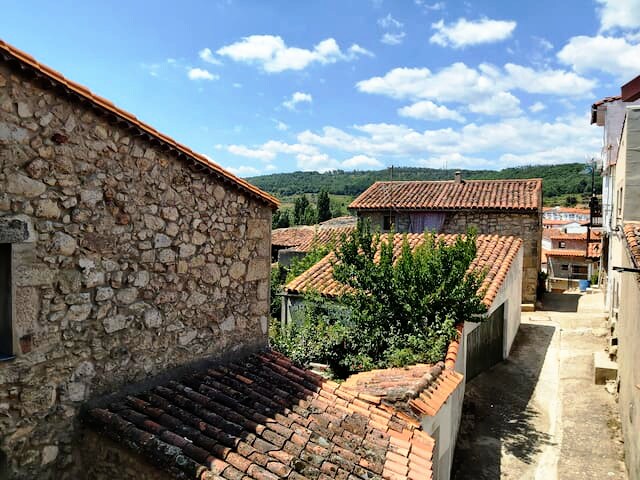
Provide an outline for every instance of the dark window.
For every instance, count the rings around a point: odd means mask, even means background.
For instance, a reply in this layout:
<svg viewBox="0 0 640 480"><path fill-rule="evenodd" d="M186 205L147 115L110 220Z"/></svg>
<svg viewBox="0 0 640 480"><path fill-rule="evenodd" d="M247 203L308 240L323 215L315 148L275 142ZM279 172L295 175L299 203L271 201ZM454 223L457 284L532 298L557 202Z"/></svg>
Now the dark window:
<svg viewBox="0 0 640 480"><path fill-rule="evenodd" d="M562 264L561 266L561 270L564 271L568 271L569 267L567 264Z"/></svg>
<svg viewBox="0 0 640 480"><path fill-rule="evenodd" d="M566 248L566 242L562 241L560 241L559 244L559 248Z"/></svg>
<svg viewBox="0 0 640 480"><path fill-rule="evenodd" d="M13 338L12 315L11 280L11 244L4 243L0 245L0 361L9 358L13 358Z"/></svg>
<svg viewBox="0 0 640 480"><path fill-rule="evenodd" d="M588 267L585 265L572 265L572 273L575 274L587 275L588 273Z"/></svg>
<svg viewBox="0 0 640 480"><path fill-rule="evenodd" d="M395 225L395 216L393 215L385 215L383 218L383 230L391 230Z"/></svg>

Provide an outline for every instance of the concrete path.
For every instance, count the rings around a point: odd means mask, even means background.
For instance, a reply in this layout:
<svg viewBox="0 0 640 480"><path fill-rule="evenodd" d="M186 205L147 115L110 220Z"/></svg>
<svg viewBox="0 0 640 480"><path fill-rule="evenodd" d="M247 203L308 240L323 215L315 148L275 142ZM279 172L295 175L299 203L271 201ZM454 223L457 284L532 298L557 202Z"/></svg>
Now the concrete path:
<svg viewBox="0 0 640 480"><path fill-rule="evenodd" d="M604 387L593 384L593 352L603 350L606 344L606 322L602 313L603 303L602 294L548 294L545 298L543 311L523 314L522 323L509 359L483 373L467 384L464 414L457 446L452 478L456 480L531 479L542 480L625 479L620 430L615 399Z"/></svg>

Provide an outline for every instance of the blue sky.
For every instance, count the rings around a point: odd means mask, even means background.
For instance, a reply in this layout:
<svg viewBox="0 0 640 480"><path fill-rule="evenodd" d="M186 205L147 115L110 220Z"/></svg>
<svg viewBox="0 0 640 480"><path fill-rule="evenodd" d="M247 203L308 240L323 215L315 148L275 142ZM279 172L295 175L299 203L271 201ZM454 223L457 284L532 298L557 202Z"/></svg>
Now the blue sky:
<svg viewBox="0 0 640 480"><path fill-rule="evenodd" d="M594 99L619 93L619 86L640 73L640 0L489 1L383 0L298 1L228 0L206 1L4 1L0 25L1 38L140 117L151 125L242 176L299 170L370 169L393 165L459 168L503 168L508 166L583 161L600 151L601 129L589 125L588 112Z"/></svg>

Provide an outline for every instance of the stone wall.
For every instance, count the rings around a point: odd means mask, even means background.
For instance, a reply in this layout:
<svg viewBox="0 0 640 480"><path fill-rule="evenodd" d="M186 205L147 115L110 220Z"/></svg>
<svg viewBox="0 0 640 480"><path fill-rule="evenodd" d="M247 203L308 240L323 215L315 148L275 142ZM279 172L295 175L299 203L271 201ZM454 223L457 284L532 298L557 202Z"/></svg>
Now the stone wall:
<svg viewBox="0 0 640 480"><path fill-rule="evenodd" d="M21 219L29 228L27 241L12 244L14 346L17 358L0 363L0 449L7 457L13 478L80 478L63 472L70 470L79 407L89 399L193 361L259 349L267 345L271 210L266 204L245 194L234 183L223 183L208 172L197 169L123 123L113 124L89 105L27 80L0 62L0 217Z"/></svg>
<svg viewBox="0 0 640 480"><path fill-rule="evenodd" d="M522 302L527 303L533 303L536 299L537 276L540 269L541 255L542 228L541 217L542 207L539 212L527 213L470 210L466 211L447 211L441 233L465 233L469 227L475 227L480 234L514 235L523 239L524 260L523 265L523 289ZM358 212L360 217L369 219L373 228L383 229L383 216L390 214L386 212ZM396 229L400 232L410 231L410 220L409 213L403 212L396 212Z"/></svg>

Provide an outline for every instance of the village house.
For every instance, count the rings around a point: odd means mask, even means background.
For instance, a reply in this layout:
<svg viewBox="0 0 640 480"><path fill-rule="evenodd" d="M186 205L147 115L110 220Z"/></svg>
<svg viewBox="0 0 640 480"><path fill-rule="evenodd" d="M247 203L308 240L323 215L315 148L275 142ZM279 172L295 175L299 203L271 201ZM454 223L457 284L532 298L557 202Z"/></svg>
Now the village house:
<svg viewBox="0 0 640 480"><path fill-rule="evenodd" d="M542 248L542 270L548 274L549 288L553 291L561 291L572 288L578 288L580 280L590 280L594 274L598 276L601 252L601 232L593 229L589 234L589 242L587 242L588 233L567 233L560 229L545 229L543 233Z"/></svg>
<svg viewBox="0 0 640 480"><path fill-rule="evenodd" d="M567 232L572 233L583 233L587 231L587 226L590 221L590 210L581 208L565 207L554 206L556 207L545 207L543 210L543 217L542 222L543 226L543 230L550 229L562 229Z"/></svg>
<svg viewBox="0 0 640 480"><path fill-rule="evenodd" d="M276 229L272 230L272 262L277 262L286 267L289 266L294 259L303 257L316 247L333 245L339 241L343 235L347 235L355 229L355 225L337 226L326 226L321 225L293 227Z"/></svg>
<svg viewBox="0 0 640 480"><path fill-rule="evenodd" d="M518 238L493 235L479 235L477 239L477 254L469 269L486 272L480 291L483 295L483 302L487 308L486 319L481 323L467 321L460 327L461 337L457 350L457 358L454 368L461 375L459 388L443 411L434 410L422 419L423 429L436 440L437 454L433 462L442 474L447 471L447 476L434 478L448 478L452 464L466 381L508 357L520 323L521 285L523 255L522 240ZM282 314L283 323L298 321L296 316L303 314L305 293L312 292L328 299L336 298L351 288L338 282L333 275L334 253L330 254L284 287ZM372 372L355 375L346 381L344 385L350 385L360 380L373 388L376 383L386 384L392 375L388 373L378 373L375 380L370 379ZM424 242L425 233L410 234L406 235L410 247L414 248ZM399 255L405 239L405 235L396 233L393 238L395 256ZM451 244L455 241L456 235L438 235L438 239Z"/></svg>
<svg viewBox="0 0 640 480"><path fill-rule="evenodd" d="M0 477L12 479L170 480L353 478L448 479L464 390L456 340L450 344L445 360L434 365L416 365L405 369L368 372L338 385L300 368L268 347L269 276L271 214L278 201L268 195L15 48L0 41L0 349ZM522 262L518 240L511 240L509 261ZM513 275L501 264L490 278ZM488 283L488 295L501 295L495 282Z"/></svg>
<svg viewBox="0 0 640 480"><path fill-rule="evenodd" d="M0 330L0 478L130 478L120 472L116 457L111 458L113 475L89 475L80 456L83 444L78 421L81 407L93 399L153 376L214 358L236 357L266 348L268 341L270 229L272 209L277 206L277 200L161 133L6 43L0 42Z"/></svg>
<svg viewBox="0 0 640 480"><path fill-rule="evenodd" d="M602 261L603 283L606 289L606 307L609 313L611 332L609 355L618 362L618 379L619 403L625 451L625 461L630 478L640 478L640 375L640 350L638 346L640 342L640 275L640 188L640 104L640 76L622 86L621 96L608 98L594 104L592 108L592 122L605 127L605 144L602 151L603 173L603 246Z"/></svg>
<svg viewBox="0 0 640 480"><path fill-rule="evenodd" d="M440 233L464 233L472 226L481 234L515 235L523 239L523 250L522 301L531 304L536 301L536 291L541 260L542 220L542 179L512 180L464 180L458 171L453 181L412 181L376 182L352 202L349 206L361 218L369 220L373 228L388 232L392 227L398 232L422 233L426 229Z"/></svg>

